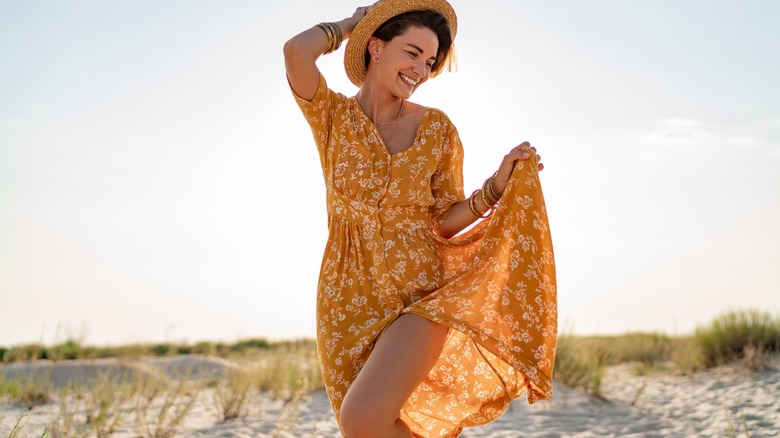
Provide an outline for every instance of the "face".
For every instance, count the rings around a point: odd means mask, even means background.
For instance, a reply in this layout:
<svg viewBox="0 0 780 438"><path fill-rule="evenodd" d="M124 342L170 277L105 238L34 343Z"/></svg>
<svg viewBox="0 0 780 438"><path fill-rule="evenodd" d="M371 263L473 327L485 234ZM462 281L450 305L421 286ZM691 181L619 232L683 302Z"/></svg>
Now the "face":
<svg viewBox="0 0 780 438"><path fill-rule="evenodd" d="M388 88L391 93L400 98L409 98L416 89L430 77L431 69L435 61L438 48L438 38L431 29L412 26L405 31L388 42L384 42L376 38L372 38L369 43L369 48L372 58L377 54L380 58L379 62L370 61L366 81L373 80Z"/></svg>

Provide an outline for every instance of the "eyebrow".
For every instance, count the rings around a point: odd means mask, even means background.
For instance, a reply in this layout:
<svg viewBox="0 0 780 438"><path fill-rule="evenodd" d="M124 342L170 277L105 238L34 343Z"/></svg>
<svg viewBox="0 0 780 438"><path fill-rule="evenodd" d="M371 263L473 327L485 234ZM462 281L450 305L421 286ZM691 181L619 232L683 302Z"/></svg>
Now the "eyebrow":
<svg viewBox="0 0 780 438"><path fill-rule="evenodd" d="M410 43L407 43L407 45L413 48L419 52L420 54L424 53L424 50L418 46L414 44ZM431 56L430 59L436 60L436 56Z"/></svg>

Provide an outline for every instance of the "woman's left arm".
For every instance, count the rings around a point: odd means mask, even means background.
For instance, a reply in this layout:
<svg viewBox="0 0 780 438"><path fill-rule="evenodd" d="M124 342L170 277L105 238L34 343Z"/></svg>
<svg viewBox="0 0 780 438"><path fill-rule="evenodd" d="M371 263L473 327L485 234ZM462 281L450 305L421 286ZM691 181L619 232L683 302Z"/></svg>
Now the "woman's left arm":
<svg viewBox="0 0 780 438"><path fill-rule="evenodd" d="M453 204L444 218L434 232L445 238L449 238L455 235L482 217L475 214L486 215L492 206L486 204L484 199L490 199L489 195L484 197L480 190L465 200ZM511 150L504 158L494 178L493 187L495 194L500 197L506 188L513 169L517 161L527 160L532 157L537 161L538 170L544 169L543 163L539 162L540 156L535 154L536 149L527 142L523 142Z"/></svg>

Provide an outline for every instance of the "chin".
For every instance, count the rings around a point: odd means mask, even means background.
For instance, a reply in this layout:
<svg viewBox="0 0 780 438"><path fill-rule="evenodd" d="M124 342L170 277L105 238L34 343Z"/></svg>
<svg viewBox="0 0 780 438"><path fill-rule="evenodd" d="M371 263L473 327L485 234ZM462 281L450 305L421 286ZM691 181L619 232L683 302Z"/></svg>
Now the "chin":
<svg viewBox="0 0 780 438"><path fill-rule="evenodd" d="M416 87L409 90L408 88L404 89L402 89L400 95L399 93L399 97L405 98L407 99L411 97L414 94L418 87Z"/></svg>

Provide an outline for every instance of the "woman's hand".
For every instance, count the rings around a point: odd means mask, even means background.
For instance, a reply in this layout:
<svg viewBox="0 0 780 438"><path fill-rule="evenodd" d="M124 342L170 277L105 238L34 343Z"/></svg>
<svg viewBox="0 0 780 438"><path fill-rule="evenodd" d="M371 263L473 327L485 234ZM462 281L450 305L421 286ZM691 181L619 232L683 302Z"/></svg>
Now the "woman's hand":
<svg viewBox="0 0 780 438"><path fill-rule="evenodd" d="M339 22L341 26L343 35L345 39L347 39L359 22L365 15L370 7L371 6L361 6L356 9L352 16Z"/></svg>
<svg viewBox="0 0 780 438"><path fill-rule="evenodd" d="M540 156L535 154L536 148L532 147L529 142L524 142L513 148L504 158L495 177L493 186L499 196L503 194L515 165L518 160L526 160L533 156L535 160L538 170L543 170L544 166L540 161Z"/></svg>

